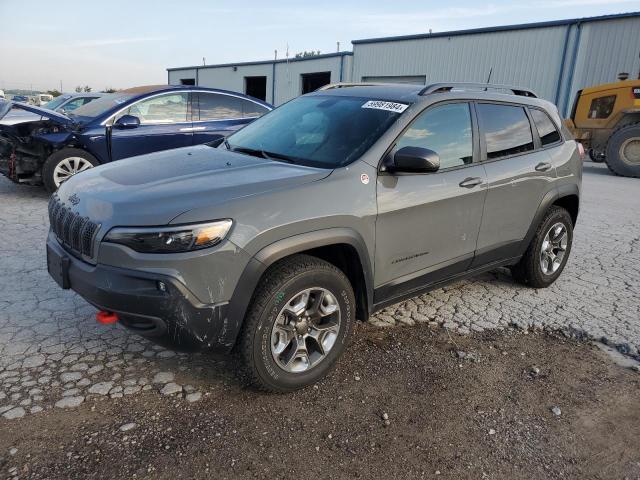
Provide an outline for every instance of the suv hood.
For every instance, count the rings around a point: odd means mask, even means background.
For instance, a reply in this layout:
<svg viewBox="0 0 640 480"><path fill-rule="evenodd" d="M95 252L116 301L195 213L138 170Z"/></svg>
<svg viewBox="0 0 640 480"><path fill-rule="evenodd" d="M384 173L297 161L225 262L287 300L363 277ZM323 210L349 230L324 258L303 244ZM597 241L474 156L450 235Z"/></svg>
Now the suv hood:
<svg viewBox="0 0 640 480"><path fill-rule="evenodd" d="M16 103L9 101L0 103L0 120L2 120L12 108L16 108L24 110L56 121L62 125L73 125L74 122L67 116L61 113L41 107L38 107L21 103Z"/></svg>
<svg viewBox="0 0 640 480"><path fill-rule="evenodd" d="M201 145L145 155L119 161L88 170L73 177L62 185L58 191L58 197L81 215L86 216L106 227L123 226L166 225L179 215L188 211L223 204L237 198L260 194L270 191L316 181L328 176L332 170L295 165L246 155Z"/></svg>

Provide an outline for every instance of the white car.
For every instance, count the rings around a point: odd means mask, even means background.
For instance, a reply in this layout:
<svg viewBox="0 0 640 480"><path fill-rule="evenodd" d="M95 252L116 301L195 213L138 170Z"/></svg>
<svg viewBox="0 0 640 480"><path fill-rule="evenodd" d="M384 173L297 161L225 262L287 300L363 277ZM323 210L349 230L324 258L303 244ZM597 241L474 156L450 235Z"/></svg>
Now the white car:
<svg viewBox="0 0 640 480"><path fill-rule="evenodd" d="M34 96L34 104L37 106L45 106L46 103L51 101L54 97L52 95L48 94L38 94Z"/></svg>

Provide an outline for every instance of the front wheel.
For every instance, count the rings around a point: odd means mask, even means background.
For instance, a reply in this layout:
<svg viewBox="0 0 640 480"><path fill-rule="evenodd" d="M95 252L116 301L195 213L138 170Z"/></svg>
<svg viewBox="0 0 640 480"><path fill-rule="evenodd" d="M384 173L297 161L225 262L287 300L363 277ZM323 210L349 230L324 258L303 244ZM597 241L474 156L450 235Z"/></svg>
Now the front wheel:
<svg viewBox="0 0 640 480"><path fill-rule="evenodd" d="M329 372L345 349L355 318L355 298L349 281L342 271L326 261L306 255L297 255L281 261L270 269L260 283L249 307L236 350L239 357L244 380L261 390L276 392L288 392L313 384Z"/></svg>
<svg viewBox="0 0 640 480"><path fill-rule="evenodd" d="M100 163L94 156L83 150L72 148L65 148L50 155L43 166L42 174L43 182L48 192L53 193L59 188L62 183L78 173L89 169L99 165Z"/></svg>
<svg viewBox="0 0 640 480"><path fill-rule="evenodd" d="M535 288L545 288L549 286L559 277L565 266L571 250L573 235L573 223L569 214L563 207L552 206L546 214L524 255L518 264L511 268L513 277L519 282Z"/></svg>

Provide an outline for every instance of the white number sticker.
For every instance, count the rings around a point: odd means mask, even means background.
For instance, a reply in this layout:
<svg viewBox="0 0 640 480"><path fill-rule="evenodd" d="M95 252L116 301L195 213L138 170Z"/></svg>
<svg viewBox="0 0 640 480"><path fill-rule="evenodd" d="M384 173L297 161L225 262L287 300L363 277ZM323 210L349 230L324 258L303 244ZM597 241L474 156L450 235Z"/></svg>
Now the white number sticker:
<svg viewBox="0 0 640 480"><path fill-rule="evenodd" d="M402 113L409 106L406 104L384 101L371 100L362 105L363 108L377 109L389 111L397 113Z"/></svg>

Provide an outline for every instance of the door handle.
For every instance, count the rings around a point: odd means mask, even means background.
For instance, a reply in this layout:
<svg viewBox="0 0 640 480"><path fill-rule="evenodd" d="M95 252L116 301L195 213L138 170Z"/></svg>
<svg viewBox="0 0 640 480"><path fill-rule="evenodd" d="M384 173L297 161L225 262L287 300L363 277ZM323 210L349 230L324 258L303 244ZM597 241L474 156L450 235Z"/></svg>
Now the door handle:
<svg viewBox="0 0 640 480"><path fill-rule="evenodd" d="M469 177L460 182L459 185L461 187L468 188L472 188L476 186L481 185L483 182L482 178L478 177Z"/></svg>
<svg viewBox="0 0 640 480"><path fill-rule="evenodd" d="M180 131L183 132L188 132L205 130L207 128L203 126L201 127L190 127L180 128Z"/></svg>
<svg viewBox="0 0 640 480"><path fill-rule="evenodd" d="M535 166L535 170L537 171L544 172L549 170L553 167L552 166L550 163L546 162L541 162Z"/></svg>

